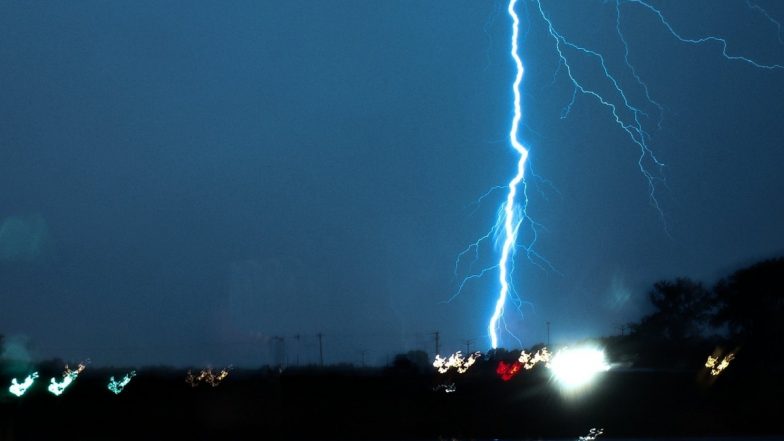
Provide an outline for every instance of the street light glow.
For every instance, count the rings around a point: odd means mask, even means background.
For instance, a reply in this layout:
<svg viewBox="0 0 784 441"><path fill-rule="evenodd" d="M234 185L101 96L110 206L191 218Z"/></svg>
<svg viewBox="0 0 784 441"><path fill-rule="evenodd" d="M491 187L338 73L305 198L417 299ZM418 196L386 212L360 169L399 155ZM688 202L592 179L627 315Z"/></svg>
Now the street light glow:
<svg viewBox="0 0 784 441"><path fill-rule="evenodd" d="M591 347L578 347L576 348L565 348L557 353L553 358L550 364L554 377L563 388L567 391L572 391L577 390L590 384L596 377L600 373L609 370L609 365L606 360L605 354L602 350Z"/></svg>

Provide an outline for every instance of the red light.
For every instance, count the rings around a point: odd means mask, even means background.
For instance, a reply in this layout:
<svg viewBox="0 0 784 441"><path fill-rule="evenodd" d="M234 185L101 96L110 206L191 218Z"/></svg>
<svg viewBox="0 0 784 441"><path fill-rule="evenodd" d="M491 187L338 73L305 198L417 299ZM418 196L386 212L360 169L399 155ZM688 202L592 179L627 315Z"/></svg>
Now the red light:
<svg viewBox="0 0 784 441"><path fill-rule="evenodd" d="M518 361L511 363L507 363L503 361L500 361L496 370L497 373L503 381L508 381L522 370L523 364Z"/></svg>

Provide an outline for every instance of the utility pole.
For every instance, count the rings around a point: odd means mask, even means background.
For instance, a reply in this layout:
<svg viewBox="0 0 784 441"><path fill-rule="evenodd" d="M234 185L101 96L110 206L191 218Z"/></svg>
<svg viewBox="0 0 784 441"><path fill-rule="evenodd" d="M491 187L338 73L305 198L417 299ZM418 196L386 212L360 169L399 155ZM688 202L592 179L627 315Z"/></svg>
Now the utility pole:
<svg viewBox="0 0 784 441"><path fill-rule="evenodd" d="M324 364L323 351L322 339L323 335L320 331L317 335L319 342L320 366L321 364L322 368Z"/></svg>
<svg viewBox="0 0 784 441"><path fill-rule="evenodd" d="M471 353L470 348L471 344L473 340L469 339L465 341L466 347L466 354L470 354Z"/></svg>
<svg viewBox="0 0 784 441"><path fill-rule="evenodd" d="M550 344L550 328L551 322L549 321L546 322L547 332L547 345L549 348Z"/></svg>
<svg viewBox="0 0 784 441"><path fill-rule="evenodd" d="M286 357L285 338L281 336L273 336L271 340L272 340L272 351L275 363L277 364L279 368L283 367L286 362Z"/></svg>
<svg viewBox="0 0 784 441"><path fill-rule="evenodd" d="M622 336L623 337L625 333L626 325L620 325L618 328L620 332L620 336Z"/></svg>
<svg viewBox="0 0 784 441"><path fill-rule="evenodd" d="M361 363L362 367L365 367L365 356L367 352L368 351L363 349L359 351L361 355Z"/></svg>
<svg viewBox="0 0 784 441"><path fill-rule="evenodd" d="M294 337L294 338L296 341L296 366L299 366L300 358L299 360L300 342L300 334L296 334Z"/></svg>
<svg viewBox="0 0 784 441"><path fill-rule="evenodd" d="M438 355L440 354L440 332L438 331L433 332L435 339L435 354Z"/></svg>

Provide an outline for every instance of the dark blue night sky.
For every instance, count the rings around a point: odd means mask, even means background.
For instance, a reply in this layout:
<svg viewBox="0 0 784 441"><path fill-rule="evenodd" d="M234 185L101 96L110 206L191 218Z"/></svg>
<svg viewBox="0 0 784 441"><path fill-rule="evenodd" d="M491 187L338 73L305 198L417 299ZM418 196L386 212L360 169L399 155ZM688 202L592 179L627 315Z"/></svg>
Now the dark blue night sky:
<svg viewBox="0 0 784 441"><path fill-rule="evenodd" d="M318 358L316 332L323 332L327 362L357 362L363 349L374 363L403 350L432 349L432 332L439 329L445 351L462 349L466 338L479 348L489 348L485 327L499 286L495 274L468 283L460 296L445 304L468 271L468 260L453 274L457 254L491 227L505 190L493 191L479 206L471 204L492 187L508 183L517 161L508 141L514 68L509 56L511 27L505 3L468 1L106 2L0 2L0 199L0 332L27 346L33 358L92 359L95 364L204 363L247 365L274 361L273 336L284 336L289 358L311 363ZM637 165L639 150L596 101L579 93L568 116L561 118L574 93L535 2L521 3L521 53L525 66L522 137L531 150L530 164L541 179L529 178L529 214L541 224L535 248L555 269L543 269L518 254L514 274L523 312L507 311L507 324L527 346L545 340L545 322L551 321L554 342L609 334L648 311L646 291L657 279L687 276L711 283L738 266L784 253L784 145L784 69L764 69L724 58L719 44L690 45L677 41L651 12L633 3L621 3L622 28L629 47L629 60L664 109L661 120L624 63L624 50L616 32L615 2L543 2L541 5L567 39L600 51L636 103L645 103L651 148L665 165L656 191L665 219L652 206L647 183ZM654 2L680 33L693 38L717 34L727 39L728 50L768 64L784 63L784 38L775 23L745 2ZM573 53L574 66L586 83L610 93L596 62ZM784 3L759 2L772 18L784 18ZM498 253L485 247L472 271L492 263Z"/></svg>

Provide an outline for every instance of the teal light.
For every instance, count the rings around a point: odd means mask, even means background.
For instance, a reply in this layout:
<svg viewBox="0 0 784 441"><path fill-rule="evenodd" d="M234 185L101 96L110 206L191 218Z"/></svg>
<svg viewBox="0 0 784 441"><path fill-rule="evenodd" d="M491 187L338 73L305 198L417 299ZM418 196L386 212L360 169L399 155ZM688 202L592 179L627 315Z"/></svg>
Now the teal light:
<svg viewBox="0 0 784 441"><path fill-rule="evenodd" d="M20 398L31 386L38 377L38 373L35 372L30 375L28 375L22 383L18 383L17 379L13 377L9 390L11 393Z"/></svg>
<svg viewBox="0 0 784 441"><path fill-rule="evenodd" d="M107 388L115 394L118 394L122 392L124 388L131 380L136 374L135 370L127 374L120 380L115 380L113 376L111 377Z"/></svg>
<svg viewBox="0 0 784 441"><path fill-rule="evenodd" d="M51 378L50 383L51 383L48 387L49 391L56 396L60 396L65 390L78 376L78 372L68 372L63 378L62 382L56 382L55 378Z"/></svg>
<svg viewBox="0 0 784 441"><path fill-rule="evenodd" d="M54 379L56 378L51 378L50 383L48 387L49 392L50 392L56 396L60 396L65 390L78 376L86 367L84 363L80 363L77 369L73 371L66 366L65 370L63 374L63 379L59 382Z"/></svg>

